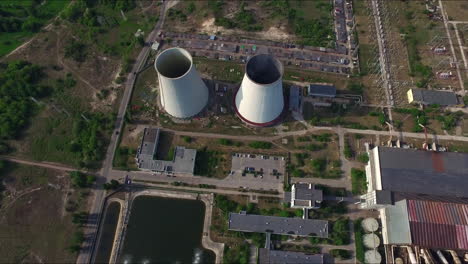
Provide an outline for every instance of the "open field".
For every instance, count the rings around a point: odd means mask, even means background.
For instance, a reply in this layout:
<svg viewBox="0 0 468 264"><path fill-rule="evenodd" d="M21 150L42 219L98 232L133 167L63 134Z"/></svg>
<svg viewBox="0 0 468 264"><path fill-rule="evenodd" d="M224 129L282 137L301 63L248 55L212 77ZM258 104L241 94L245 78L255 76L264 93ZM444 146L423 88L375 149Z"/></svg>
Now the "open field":
<svg viewBox="0 0 468 264"><path fill-rule="evenodd" d="M67 249L71 246L73 234L78 228L72 224L71 214L66 208L72 203L76 204L74 210L85 210L87 197L83 191L76 191L70 188L70 181L68 175L57 171L9 163L6 170L2 177L5 187L1 203L0 232L0 248L1 262L8 263L24 263L28 262L43 263L70 263L75 261L76 255Z"/></svg>
<svg viewBox="0 0 468 264"><path fill-rule="evenodd" d="M449 20L462 21L467 21L468 17L468 4L464 1L443 0L443 4L444 8L446 11L448 15Z"/></svg>
<svg viewBox="0 0 468 264"><path fill-rule="evenodd" d="M37 107L32 118L14 140L9 141L15 155L28 158L61 162L75 166L98 167L104 152L109 130L114 118L113 114L117 109L119 98L122 93L122 85L133 61L141 46L134 34L138 29L147 33L156 21L159 8L156 3L144 1L136 1L134 6L124 12L124 17L120 11L104 4L93 4L87 7L91 13L91 22L66 15L58 22L39 32L29 44L3 60L8 62L16 60L26 60L41 67L44 74L40 84L51 87L50 91L44 98L37 98ZM72 2L73 9L78 5L78 12L84 12L83 3Z"/></svg>
<svg viewBox="0 0 468 264"><path fill-rule="evenodd" d="M221 1L212 2L204 1L181 1L168 13L167 31L231 35L278 40L298 41L311 44L315 42L316 46L328 46L331 39L327 33L331 34L333 25L332 20L332 6L329 1L282 1L262 2L247 1L243 2ZM319 25L320 29L315 29L306 33L303 29L314 25Z"/></svg>

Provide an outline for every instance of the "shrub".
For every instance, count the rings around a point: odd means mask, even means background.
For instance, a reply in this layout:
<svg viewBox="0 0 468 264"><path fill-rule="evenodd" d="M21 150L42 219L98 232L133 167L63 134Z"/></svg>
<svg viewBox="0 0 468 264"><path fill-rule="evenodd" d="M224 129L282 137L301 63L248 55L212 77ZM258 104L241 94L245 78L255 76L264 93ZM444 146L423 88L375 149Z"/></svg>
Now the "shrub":
<svg viewBox="0 0 468 264"><path fill-rule="evenodd" d="M369 157L367 153L363 153L359 155L358 154L357 160L363 163L367 163L369 161Z"/></svg>
<svg viewBox="0 0 468 264"><path fill-rule="evenodd" d="M68 174L70 175L73 186L80 188L85 188L91 186L96 179L96 177L92 175L87 175L79 171L73 171Z"/></svg>
<svg viewBox="0 0 468 264"><path fill-rule="evenodd" d="M352 193L356 195L363 194L366 192L367 188L367 181L366 176L364 171L356 168L352 168L351 170L352 184Z"/></svg>
<svg viewBox="0 0 468 264"><path fill-rule="evenodd" d="M270 149L272 147L272 143L268 142L260 141L254 141L249 144L249 147L257 149Z"/></svg>
<svg viewBox="0 0 468 264"><path fill-rule="evenodd" d="M331 251L330 249L330 253L333 257L338 258L340 258L342 260L346 259L350 259L351 257L351 252L349 250L341 249L332 249Z"/></svg>

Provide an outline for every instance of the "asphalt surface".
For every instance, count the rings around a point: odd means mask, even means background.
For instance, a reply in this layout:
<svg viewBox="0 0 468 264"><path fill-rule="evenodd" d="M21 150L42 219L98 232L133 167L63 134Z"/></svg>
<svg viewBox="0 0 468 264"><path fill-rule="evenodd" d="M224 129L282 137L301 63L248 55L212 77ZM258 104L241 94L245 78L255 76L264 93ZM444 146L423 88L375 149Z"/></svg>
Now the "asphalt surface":
<svg viewBox="0 0 468 264"><path fill-rule="evenodd" d="M144 64L151 49L150 45L144 46L136 59L130 74L128 75L123 96L120 105L114 127L114 131L111 137L109 144L100 174L103 177L98 177L93 192L93 198L89 214L88 222L84 229L85 241L79 254L77 259L77 263L90 263L91 261L94 244L96 240L96 234L99 223L100 213L104 204L105 196L105 190L102 189L102 185L108 181L109 173L111 169L115 151L118 144L119 135L124 123L124 118L133 90L136 78L135 72L138 72ZM150 43L156 40L158 31L161 29L164 23L167 1L161 5L160 18L153 29L147 37L146 42Z"/></svg>

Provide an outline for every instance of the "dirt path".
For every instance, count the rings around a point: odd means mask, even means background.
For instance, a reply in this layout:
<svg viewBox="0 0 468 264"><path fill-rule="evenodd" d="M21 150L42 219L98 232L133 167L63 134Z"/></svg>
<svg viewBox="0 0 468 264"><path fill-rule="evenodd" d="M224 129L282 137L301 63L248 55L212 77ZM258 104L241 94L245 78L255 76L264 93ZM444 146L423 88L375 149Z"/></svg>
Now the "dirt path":
<svg viewBox="0 0 468 264"><path fill-rule="evenodd" d="M66 64L63 60L62 56L60 56L59 50L61 50L63 48L60 42L61 38L61 31L57 32L57 33L56 52L57 62L65 69L70 72L82 82L94 90L97 91L99 90L90 83L85 79L78 73Z"/></svg>
<svg viewBox="0 0 468 264"><path fill-rule="evenodd" d="M61 164L57 163L47 162L43 161L37 162L39 161L31 161L19 158L6 156L0 156L0 159L6 160L11 162L23 164L32 166L36 166L45 168L58 170L70 172L68 171L76 171L80 169L78 169Z"/></svg>

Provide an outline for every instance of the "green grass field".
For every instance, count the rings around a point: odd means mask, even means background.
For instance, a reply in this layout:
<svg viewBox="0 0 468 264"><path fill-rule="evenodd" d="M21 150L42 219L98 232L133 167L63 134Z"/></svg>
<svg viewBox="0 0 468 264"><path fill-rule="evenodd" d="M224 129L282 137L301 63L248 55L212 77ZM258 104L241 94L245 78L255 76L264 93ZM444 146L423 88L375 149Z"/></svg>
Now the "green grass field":
<svg viewBox="0 0 468 264"><path fill-rule="evenodd" d="M30 31L23 30L16 32L0 32L0 57L4 56L15 49L35 34ZM36 21L44 25L51 19L55 17L62 10L66 7L71 0L47 0L35 8L37 15ZM24 0L20 1L14 0L4 0L0 2L0 10L2 10L11 13L15 17L21 19L25 19L29 17L24 15L24 8L30 6L33 1L31 0Z"/></svg>

